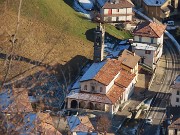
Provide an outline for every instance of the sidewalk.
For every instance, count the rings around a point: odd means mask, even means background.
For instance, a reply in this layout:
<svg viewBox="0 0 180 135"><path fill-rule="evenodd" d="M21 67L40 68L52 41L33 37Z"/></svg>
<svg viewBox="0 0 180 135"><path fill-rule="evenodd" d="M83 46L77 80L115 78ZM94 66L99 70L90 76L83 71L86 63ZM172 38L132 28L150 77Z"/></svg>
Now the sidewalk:
<svg viewBox="0 0 180 135"><path fill-rule="evenodd" d="M152 92L150 93L155 92L159 92L157 91L165 78L166 74L165 70L166 70L167 65L167 61L165 60L165 56L163 55L158 62L157 65L154 76L154 78L150 86L149 87L149 92Z"/></svg>

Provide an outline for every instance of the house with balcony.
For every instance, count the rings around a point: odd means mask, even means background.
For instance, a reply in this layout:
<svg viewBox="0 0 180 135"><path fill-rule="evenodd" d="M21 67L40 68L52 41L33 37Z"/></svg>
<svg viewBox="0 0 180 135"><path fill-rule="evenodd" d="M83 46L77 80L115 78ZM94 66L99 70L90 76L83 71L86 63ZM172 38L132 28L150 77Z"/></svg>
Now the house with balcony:
<svg viewBox="0 0 180 135"><path fill-rule="evenodd" d="M104 5L100 10L101 20L103 22L117 22L132 21L133 16L134 14L132 10L133 6L134 6L132 2L128 0L107 0L107 1Z"/></svg>
<svg viewBox="0 0 180 135"><path fill-rule="evenodd" d="M152 19L154 18L160 21L162 21L168 18L172 15L174 15L178 14L178 10L177 12L179 0L143 0L142 5L143 8L148 17L152 18Z"/></svg>
<svg viewBox="0 0 180 135"><path fill-rule="evenodd" d="M121 104L128 100L133 93L135 84L136 82L136 74L131 73L121 68L122 62L122 61L115 59L108 59L97 63L93 63L91 66L87 71L82 77L79 82L80 84L79 91L71 91L71 92L67 97L67 108L79 108L84 109L99 110L107 112L109 112L111 115L117 112L120 104Z"/></svg>
<svg viewBox="0 0 180 135"><path fill-rule="evenodd" d="M172 90L171 97L171 105L174 107L180 107L180 76L179 74L171 86Z"/></svg>
<svg viewBox="0 0 180 135"><path fill-rule="evenodd" d="M166 26L161 24L159 24L152 22L142 22L137 25L133 32L134 37L132 45L132 52L134 52L141 57L141 59L140 63L145 65L152 70L154 70L158 61L162 54L163 48L163 42L164 32L166 28Z"/></svg>

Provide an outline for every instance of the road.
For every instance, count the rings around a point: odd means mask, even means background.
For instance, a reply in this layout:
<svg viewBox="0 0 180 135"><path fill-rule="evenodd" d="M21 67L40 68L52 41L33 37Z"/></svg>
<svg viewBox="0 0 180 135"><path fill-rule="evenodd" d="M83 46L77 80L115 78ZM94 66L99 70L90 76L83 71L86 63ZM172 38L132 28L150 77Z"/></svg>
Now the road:
<svg viewBox="0 0 180 135"><path fill-rule="evenodd" d="M176 77L179 73L179 66L180 68L179 62L178 55L172 43L167 39L168 40L164 40L164 57L161 58L161 61L163 61L166 63L164 69L164 73L157 72L155 76L155 78L149 90L151 91L152 95L154 95L155 98L154 99L150 109L146 115L145 118L152 118L152 125L147 124L144 122L142 126L140 134L143 135L158 135L160 131L160 126L162 122L165 115L166 108L170 103L170 96L171 90L170 86Z"/></svg>

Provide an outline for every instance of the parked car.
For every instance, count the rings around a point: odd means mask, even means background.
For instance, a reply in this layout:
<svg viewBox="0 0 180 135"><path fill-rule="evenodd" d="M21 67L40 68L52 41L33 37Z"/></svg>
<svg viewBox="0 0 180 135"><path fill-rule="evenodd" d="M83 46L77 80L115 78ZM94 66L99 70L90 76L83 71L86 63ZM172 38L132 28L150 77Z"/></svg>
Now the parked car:
<svg viewBox="0 0 180 135"><path fill-rule="evenodd" d="M146 119L145 122L146 124L150 124L151 126L152 122L152 118L150 117Z"/></svg>
<svg viewBox="0 0 180 135"><path fill-rule="evenodd" d="M174 21L167 21L163 24L166 24L168 26L174 26Z"/></svg>

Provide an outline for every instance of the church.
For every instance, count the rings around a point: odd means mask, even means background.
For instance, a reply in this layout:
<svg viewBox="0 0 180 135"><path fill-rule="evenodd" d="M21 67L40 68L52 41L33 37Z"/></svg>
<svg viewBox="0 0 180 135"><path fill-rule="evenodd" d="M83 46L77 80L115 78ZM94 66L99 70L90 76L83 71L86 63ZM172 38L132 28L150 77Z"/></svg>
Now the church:
<svg viewBox="0 0 180 135"><path fill-rule="evenodd" d="M140 57L131 52L127 50L124 50L121 56L120 55L119 58L104 59L104 42L105 30L101 24L96 28L95 32L94 47L94 62L82 77L79 81L80 85L80 86L77 91L71 91L67 97L67 107L68 109L72 108L76 109L80 108L82 109L99 110L103 111L108 112L112 115L118 111L120 104L121 104L128 100L133 93L135 84L137 82L138 68L138 63L140 59Z"/></svg>

